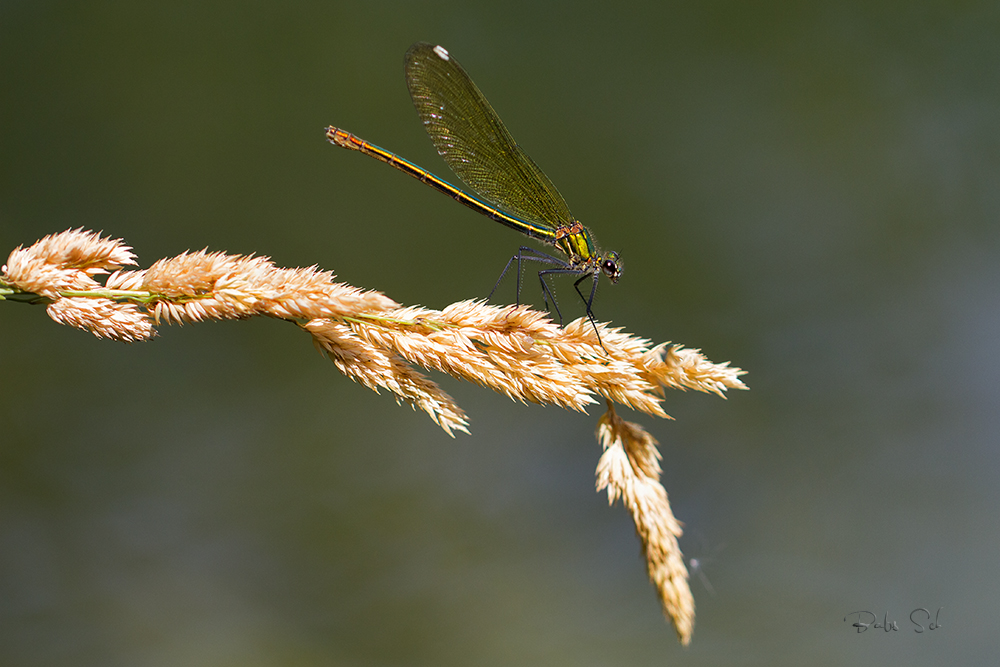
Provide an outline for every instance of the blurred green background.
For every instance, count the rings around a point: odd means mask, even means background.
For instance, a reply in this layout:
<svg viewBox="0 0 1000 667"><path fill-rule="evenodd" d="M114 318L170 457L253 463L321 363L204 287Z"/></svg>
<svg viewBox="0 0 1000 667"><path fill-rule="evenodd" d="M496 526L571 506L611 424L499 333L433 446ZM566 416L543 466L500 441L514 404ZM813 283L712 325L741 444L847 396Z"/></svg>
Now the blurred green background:
<svg viewBox="0 0 1000 667"><path fill-rule="evenodd" d="M1000 6L995 2L684 3L254 2L8 2L0 6L0 257L49 233L81 226L126 239L144 265L191 248L265 254L284 266L321 265L353 285L382 290L401 303L436 307L485 294L522 238L377 162L327 145L322 130L333 123L451 178L417 120L404 84L401 57L414 40L442 43L463 63L518 139L604 246L622 252L626 272L617 287L603 282L595 308L599 317L655 341L676 341L748 370L749 393L667 395L672 423L636 416L663 444L665 486L686 529L685 554L701 558L715 594L694 579L698 616L693 645L683 650L662 618L627 513L594 492L596 416L518 404L478 387L440 380L470 414L472 435L450 439L427 418L348 381L293 327L270 319L163 328L154 342L121 346L51 322L41 308L0 303L0 662L4 665L692 665L993 664L1000 593L1000 289ZM900 631L855 634L846 615L859 609L887 615ZM919 607L941 611L942 629L916 634L908 615ZM568 316L582 315L567 282L558 288Z"/></svg>

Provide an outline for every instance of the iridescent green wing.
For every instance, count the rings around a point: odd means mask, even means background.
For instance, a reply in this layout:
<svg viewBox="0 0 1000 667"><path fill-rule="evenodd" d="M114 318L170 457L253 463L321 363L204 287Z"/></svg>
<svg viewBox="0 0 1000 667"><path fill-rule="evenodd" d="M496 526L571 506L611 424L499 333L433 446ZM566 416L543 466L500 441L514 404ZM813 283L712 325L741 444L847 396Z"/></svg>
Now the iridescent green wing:
<svg viewBox="0 0 1000 667"><path fill-rule="evenodd" d="M494 110L459 63L442 47L426 43L416 43L407 51L405 59L406 79L413 102L426 130L439 153L458 176L477 194L489 203L511 214L554 229L572 223L572 217L565 201L548 178L515 142Z"/></svg>

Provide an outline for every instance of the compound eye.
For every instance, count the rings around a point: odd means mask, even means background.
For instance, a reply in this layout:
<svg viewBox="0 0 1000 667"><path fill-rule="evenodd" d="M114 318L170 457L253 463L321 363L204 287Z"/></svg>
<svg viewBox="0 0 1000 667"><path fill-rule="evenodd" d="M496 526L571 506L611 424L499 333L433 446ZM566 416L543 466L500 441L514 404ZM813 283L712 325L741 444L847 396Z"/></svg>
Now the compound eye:
<svg viewBox="0 0 1000 667"><path fill-rule="evenodd" d="M601 270L614 282L616 283L621 274L621 268L617 260L617 255L611 254L601 262Z"/></svg>

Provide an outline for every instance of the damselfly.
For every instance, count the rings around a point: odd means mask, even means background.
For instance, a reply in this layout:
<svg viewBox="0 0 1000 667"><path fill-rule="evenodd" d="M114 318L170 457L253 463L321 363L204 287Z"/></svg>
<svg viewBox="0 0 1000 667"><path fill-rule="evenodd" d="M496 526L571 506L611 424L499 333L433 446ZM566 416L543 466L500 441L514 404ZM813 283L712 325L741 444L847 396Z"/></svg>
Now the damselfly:
<svg viewBox="0 0 1000 667"><path fill-rule="evenodd" d="M520 301L521 261L536 261L553 267L538 272L546 308L550 300L562 323L562 316L546 278L558 274L579 276L573 286L586 305L586 314L598 332L592 309L600 274L604 273L615 284L623 271L618 253L599 251L588 229L572 216L563 197L530 157L518 146L492 107L459 63L443 47L417 42L407 52L405 58L406 80L415 108L438 152L454 172L475 194L467 193L413 163L339 128L328 126L326 136L332 144L359 151L394 167L498 222L554 247L566 255L565 259L523 245L508 261L494 288L494 293L515 259L517 263L517 296ZM593 279L589 295L582 293L579 285L588 278Z"/></svg>

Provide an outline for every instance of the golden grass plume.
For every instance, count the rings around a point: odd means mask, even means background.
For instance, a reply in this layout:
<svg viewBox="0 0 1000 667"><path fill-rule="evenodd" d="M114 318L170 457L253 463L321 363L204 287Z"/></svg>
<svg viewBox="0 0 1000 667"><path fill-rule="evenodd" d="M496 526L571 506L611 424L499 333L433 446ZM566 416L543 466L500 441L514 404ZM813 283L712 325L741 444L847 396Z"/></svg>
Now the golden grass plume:
<svg viewBox="0 0 1000 667"><path fill-rule="evenodd" d="M596 430L604 451L597 468L598 490L607 490L610 503L620 498L633 517L645 554L649 576L682 644L689 643L694 623L694 603L677 539L682 533L661 483L657 441L640 426L618 418L614 403L657 417L669 418L662 408L665 388L690 389L722 395L729 389L744 389L741 369L709 361L699 351L665 343L657 344L583 317L560 328L544 314L525 306L492 306L480 301L459 301L441 310L401 306L381 293L335 282L333 273L313 267L290 269L275 266L267 257L196 251L157 261L147 270L121 270L136 263L131 249L121 240L78 229L50 235L30 246L12 250L0 274L0 298L43 301L52 320L92 332L97 337L126 342L150 340L157 325L267 316L297 323L345 376L376 391L383 389L430 416L447 433L468 432L468 418L454 400L415 367L442 372L487 387L518 401L554 405L582 412L602 399L608 407ZM102 286L95 277L110 274Z"/></svg>

